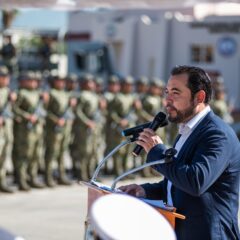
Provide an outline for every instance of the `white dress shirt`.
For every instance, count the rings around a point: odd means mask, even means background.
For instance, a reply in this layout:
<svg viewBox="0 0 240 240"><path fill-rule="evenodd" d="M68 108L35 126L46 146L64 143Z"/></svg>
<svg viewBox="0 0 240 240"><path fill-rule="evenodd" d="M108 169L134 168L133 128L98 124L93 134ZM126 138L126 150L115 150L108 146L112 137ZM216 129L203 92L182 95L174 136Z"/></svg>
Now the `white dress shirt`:
<svg viewBox="0 0 240 240"><path fill-rule="evenodd" d="M202 120L211 110L210 106L207 106L200 112L185 124L179 124L179 134L181 134L181 136L176 143L174 148L178 151L175 156L176 158L178 154L184 144L193 131ZM167 188L167 203L169 206L173 206L173 203L171 193L172 182L169 180L168 179Z"/></svg>

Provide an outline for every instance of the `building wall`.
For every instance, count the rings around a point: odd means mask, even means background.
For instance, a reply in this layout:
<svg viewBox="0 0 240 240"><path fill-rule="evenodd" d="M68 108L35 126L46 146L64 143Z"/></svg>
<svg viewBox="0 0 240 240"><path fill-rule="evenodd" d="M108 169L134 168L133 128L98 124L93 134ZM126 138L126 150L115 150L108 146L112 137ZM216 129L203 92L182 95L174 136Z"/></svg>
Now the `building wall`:
<svg viewBox="0 0 240 240"><path fill-rule="evenodd" d="M158 21L147 24L143 21L139 19L138 26L138 31L137 36L135 42L137 46L135 57L136 64L135 71L135 75L138 76L144 75L148 77L152 77L157 76L164 80L164 70L166 67L166 62L165 60L167 52L166 44L167 40L167 23L164 18L160 18Z"/></svg>
<svg viewBox="0 0 240 240"><path fill-rule="evenodd" d="M219 43L222 39L226 37L232 39L236 44L240 44L240 33L225 32L224 30L220 32L210 32L209 28L206 27L202 28L192 28L191 23L187 22L181 22L174 18L172 27L171 38L171 43L170 45L172 49L169 71L173 66L186 64L195 65L203 68L210 71L219 71L223 77L225 86L231 101L237 106L240 107L240 98L239 94L240 88L239 84L240 82L240 73L239 69L240 65L240 46L236 45L236 49L231 55L227 56L220 53L219 48ZM204 46L212 46L213 50L213 58L214 58L212 63L196 63L191 60L191 48L192 44ZM216 22L219 22L219 17L216 17ZM232 17L232 21L235 22L236 18ZM215 19L211 18L213 23ZM239 22L240 24L240 17Z"/></svg>
<svg viewBox="0 0 240 240"><path fill-rule="evenodd" d="M141 75L152 76L157 76L166 81L172 68L176 65L181 65L185 64L198 66L210 71L217 71L223 76L228 93L235 105L240 108L240 45L240 17L225 17L213 16L200 22L192 19L187 21L176 16L172 18L165 18L162 12L158 15L155 10L151 17L151 11L148 11L148 15L153 21L147 22L142 19L142 12L138 14L136 13L132 15L122 12L109 12L94 14L78 14L71 16L69 31L88 31L91 35L91 40L104 42L108 44L113 56L113 61L118 72L124 75L132 74L135 78ZM196 62L192 61L192 53L191 48L193 45L204 46L211 46L213 54L213 62ZM220 53L219 48L219 42L226 37L233 40L236 44L234 51L227 56Z"/></svg>
<svg viewBox="0 0 240 240"><path fill-rule="evenodd" d="M100 25L98 21L95 21L94 26L95 31L91 31L93 35L92 40L101 41L108 43L112 51L113 58L115 62L116 69L120 74L127 75L132 74L133 68L132 64L134 56L134 47L135 41L134 43L135 36L134 38L134 33L136 22L136 18L127 18L120 22L112 21L114 20L108 21L103 21Z"/></svg>

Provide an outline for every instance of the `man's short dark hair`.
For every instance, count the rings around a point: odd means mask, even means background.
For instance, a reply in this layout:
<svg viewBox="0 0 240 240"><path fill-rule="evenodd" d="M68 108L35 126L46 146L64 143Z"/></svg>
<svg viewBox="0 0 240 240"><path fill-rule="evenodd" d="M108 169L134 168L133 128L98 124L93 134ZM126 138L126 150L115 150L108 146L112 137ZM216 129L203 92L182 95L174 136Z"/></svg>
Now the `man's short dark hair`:
<svg viewBox="0 0 240 240"><path fill-rule="evenodd" d="M204 103L209 103L211 99L212 93L211 81L209 77L206 72L202 69L198 67L192 66L188 66L182 65L184 66L177 66L172 69L171 74L172 75L187 74L188 76L188 86L191 92L193 98L197 92L201 90L205 91L206 95Z"/></svg>

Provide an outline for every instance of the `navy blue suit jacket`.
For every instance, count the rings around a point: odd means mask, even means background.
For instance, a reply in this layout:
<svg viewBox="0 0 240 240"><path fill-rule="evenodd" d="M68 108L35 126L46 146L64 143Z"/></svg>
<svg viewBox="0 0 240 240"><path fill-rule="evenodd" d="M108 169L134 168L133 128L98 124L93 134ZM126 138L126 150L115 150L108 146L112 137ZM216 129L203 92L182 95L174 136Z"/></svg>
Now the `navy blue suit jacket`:
<svg viewBox="0 0 240 240"><path fill-rule="evenodd" d="M177 156L172 162L153 166L157 171L164 175L165 179L162 182L153 184L142 184L149 199L162 199L166 201L167 191L167 178L172 182L172 193L173 203L178 212L186 216L186 220L177 220L176 225L177 240L223 240L240 239L238 224L238 214L240 163L240 144L235 134L232 129L211 111L204 118L194 130L182 147ZM147 157L147 162L151 162L161 158L166 148L162 143L151 149Z"/></svg>

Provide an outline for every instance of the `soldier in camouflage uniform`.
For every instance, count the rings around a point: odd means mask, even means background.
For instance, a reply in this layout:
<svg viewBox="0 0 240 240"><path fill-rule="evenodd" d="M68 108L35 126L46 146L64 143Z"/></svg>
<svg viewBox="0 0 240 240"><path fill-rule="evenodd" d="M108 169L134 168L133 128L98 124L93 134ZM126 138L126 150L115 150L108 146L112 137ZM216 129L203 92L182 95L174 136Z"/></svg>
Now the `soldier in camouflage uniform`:
<svg viewBox="0 0 240 240"><path fill-rule="evenodd" d="M39 137L38 133L39 109L41 103L41 99L40 92L38 88L38 80L33 72L28 72L20 75L19 80L20 84L20 88L17 95L17 100L13 106L14 118L14 125L13 129L14 135L13 151L13 155L15 162L17 177L17 182L20 190L26 191L30 190L30 187L39 188L45 187L44 185L38 181L38 166L37 145Z"/></svg>
<svg viewBox="0 0 240 240"><path fill-rule="evenodd" d="M210 104L211 107L215 114L219 116L221 118L226 122L230 124L233 123L233 119L231 115L229 110L229 106L227 104L225 96L225 90L223 86L219 86L214 89L214 95L213 99Z"/></svg>
<svg viewBox="0 0 240 240"><path fill-rule="evenodd" d="M71 104L71 109L68 111L71 111L74 118L73 121L69 121L67 122L66 131L66 145L70 146L69 147L69 153L71 157L72 163L72 170L74 178L76 175L77 177L77 163L74 162L73 155L74 151L75 151L73 142L74 138L74 133L73 124L75 117L74 113L77 102L77 99L79 95L78 88L78 76L75 74L70 74L65 78L66 82L66 91L69 95L70 100Z"/></svg>
<svg viewBox="0 0 240 240"><path fill-rule="evenodd" d="M148 85L149 81L147 77L146 77L143 76L138 79L137 78L136 85L136 94L135 92L136 98L136 103L135 101L136 109L137 121L136 123L137 125L145 123L146 121L145 113L142 104L143 100L145 99L148 91Z"/></svg>
<svg viewBox="0 0 240 240"><path fill-rule="evenodd" d="M14 192L12 188L10 188L7 184L5 163L7 159L8 149L9 151L9 145L11 144L12 140L12 115L9 103L15 100L15 96L11 93L8 87L10 80L9 73L8 75L8 70L6 67L2 66L1 68L0 66L0 191L8 193L10 193Z"/></svg>
<svg viewBox="0 0 240 240"><path fill-rule="evenodd" d="M111 105L109 110L110 112L110 116L112 124L110 126L113 133L112 140L113 145L116 146L123 140L121 136L121 130L134 126L136 121L135 108L134 104L135 102L135 96L133 93L133 82L134 82L132 77L128 76L121 80L121 92L116 95ZM119 175L128 170L128 161L132 156L130 153L132 149L131 145L127 145L122 148L117 152L113 156L113 165L115 175Z"/></svg>
<svg viewBox="0 0 240 240"><path fill-rule="evenodd" d="M96 93L98 98L99 104L99 108L96 113L95 116L95 120L97 121L96 138L96 153L97 159L98 161L102 159L104 154L104 152L106 145L106 134L105 129L106 125L107 107L107 102L104 96L104 81L101 77L97 77L95 78L96 88Z"/></svg>
<svg viewBox="0 0 240 240"><path fill-rule="evenodd" d="M150 85L148 93L142 101L143 106L142 117L145 118L145 122L148 121L152 121L157 113L160 111L164 111L164 102L163 95L164 85L163 81L155 77L156 78L150 79ZM162 128L158 130L158 133L162 139L166 140L166 132L164 128Z"/></svg>
<svg viewBox="0 0 240 240"><path fill-rule="evenodd" d="M57 161L58 175L58 183L62 185L70 185L71 183L67 177L66 173L64 157L65 152L68 148L66 129L68 125L68 121L73 122L73 116L71 110L69 94L65 90L65 79L58 76L53 76L49 79L51 87L49 94L49 101L46 107L47 114L46 121L46 132L45 141L46 145L45 160L45 171L46 185L53 188L56 184L53 173L54 173L53 165L55 161Z"/></svg>
<svg viewBox="0 0 240 240"><path fill-rule="evenodd" d="M142 104L143 101L146 97L148 90L149 79L143 75L136 80L135 91L136 99L135 103L137 120L136 121L136 125L138 125L142 124L146 122L144 110ZM142 160L145 159L145 154L143 151L139 156L135 157L134 158L134 167L137 167L137 163L141 163L145 162ZM144 170L145 172L145 169Z"/></svg>
<svg viewBox="0 0 240 240"><path fill-rule="evenodd" d="M95 115L98 110L99 106L99 99L95 92L96 88L93 76L90 74L85 74L80 80L80 87L81 91L77 102L77 106L75 111L74 132L74 139L75 151L73 155L74 161L78 163L79 177L78 175L79 180L87 181L91 178L94 171L96 167L97 161L95 153L96 153L96 141L97 123Z"/></svg>
<svg viewBox="0 0 240 240"><path fill-rule="evenodd" d="M115 147L117 146L115 145L114 144L113 139L115 135L115 134L110 126L114 125L113 119L111 117L111 104L112 104L115 97L119 92L120 90L120 82L119 78L115 75L109 76L107 90L104 94L104 98L105 98L107 103L106 118L105 130L106 142L106 146L104 155L107 156L108 153ZM111 172L108 166L110 162L108 160L104 167L104 170L105 174L110 174Z"/></svg>
<svg viewBox="0 0 240 240"><path fill-rule="evenodd" d="M44 173L45 169L45 161L44 157L45 149L45 142L44 137L45 139L45 133L44 128L45 130L45 124L46 112L44 108L45 104L47 103L49 99L49 95L47 90L42 89L43 78L40 73L36 73L36 77L40 80L38 82L39 84L38 85L40 93L41 100L39 106L40 106L39 109L40 110L38 115L37 129L38 135L39 137L37 145L37 151L39 168L39 172Z"/></svg>
<svg viewBox="0 0 240 240"><path fill-rule="evenodd" d="M143 123L144 122L148 122L153 120L155 116L159 111L163 111L164 108L163 103L163 98L162 96L164 84L161 80L157 78L152 78L154 79L150 79L150 84L148 93L143 96L141 101L142 103L142 108L137 111ZM166 132L164 128L162 128L157 130L158 134L162 137L160 138L166 139ZM151 172L149 168L145 168L142 172L143 177L147 177L151 176ZM144 163L145 159L146 158L142 157L142 164Z"/></svg>
<svg viewBox="0 0 240 240"><path fill-rule="evenodd" d="M71 74L67 75L65 79L66 85L66 90L70 95L71 98L75 98L75 100L78 96L79 95L78 90L78 76L75 74Z"/></svg>
<svg viewBox="0 0 240 240"><path fill-rule="evenodd" d="M145 96L148 90L149 79L145 76L143 76L139 77L136 81L135 86L136 95L137 93L140 97L141 98Z"/></svg>

